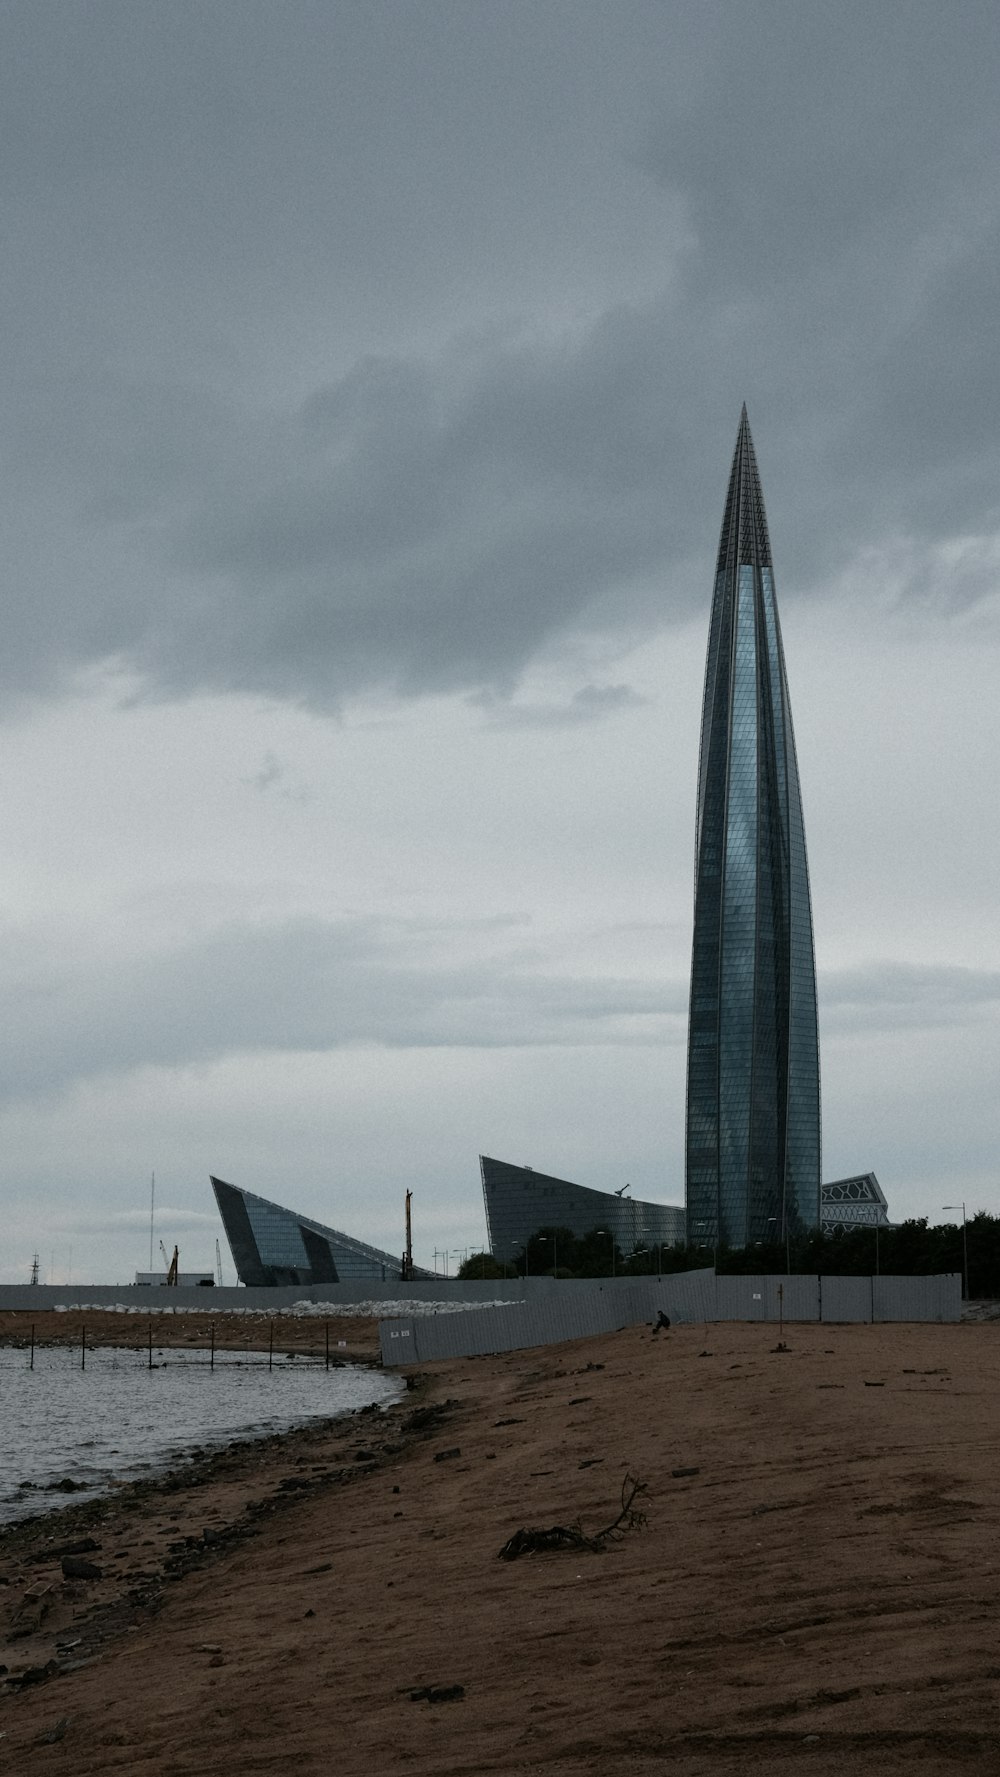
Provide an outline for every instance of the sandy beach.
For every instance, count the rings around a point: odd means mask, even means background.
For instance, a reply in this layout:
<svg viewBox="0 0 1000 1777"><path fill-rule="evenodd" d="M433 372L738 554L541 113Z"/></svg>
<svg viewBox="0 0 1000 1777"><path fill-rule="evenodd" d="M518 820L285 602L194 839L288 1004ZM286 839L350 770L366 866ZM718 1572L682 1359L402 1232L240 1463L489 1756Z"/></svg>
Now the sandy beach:
<svg viewBox="0 0 1000 1777"><path fill-rule="evenodd" d="M999 1508L996 1483L1000 1329L997 1325L787 1328L781 1351L775 1326L644 1327L544 1350L423 1367L400 1406L221 1452L165 1477L9 1530L0 1539L0 1770L6 1773L339 1773L629 1773L732 1774L768 1766L811 1773L990 1770L1000 1757ZM579 1526L588 1538L615 1519L626 1474L643 1483L635 1504L645 1519L599 1552L578 1546L501 1561L498 1551L520 1527ZM59 1549L89 1537L101 1578L63 1578ZM88 1315L94 1344L109 1342L108 1320L137 1344L146 1332L120 1317ZM350 1321L351 1358L375 1351L374 1323ZM296 1323L287 1336L317 1341L316 1323Z"/></svg>

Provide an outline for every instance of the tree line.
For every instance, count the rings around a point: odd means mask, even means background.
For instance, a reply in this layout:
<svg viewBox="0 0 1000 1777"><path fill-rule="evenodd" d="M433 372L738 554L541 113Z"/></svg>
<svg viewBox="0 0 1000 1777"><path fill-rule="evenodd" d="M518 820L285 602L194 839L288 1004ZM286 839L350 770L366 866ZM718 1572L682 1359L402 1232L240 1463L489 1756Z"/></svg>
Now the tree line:
<svg viewBox="0 0 1000 1777"><path fill-rule="evenodd" d="M785 1243L760 1243L738 1249L699 1244L654 1245L623 1253L607 1225L599 1225L581 1237L564 1227L544 1225L535 1231L513 1261L503 1264L488 1252L472 1253L459 1268L460 1279L494 1279L527 1275L581 1278L667 1274L714 1264L719 1273L815 1273L833 1275L926 1275L947 1272L965 1273L965 1250L968 1254L967 1295L1000 1298L1000 1218L981 1210L968 1219L964 1232L961 1223L929 1227L927 1218L916 1218L886 1227L844 1226L798 1232Z"/></svg>

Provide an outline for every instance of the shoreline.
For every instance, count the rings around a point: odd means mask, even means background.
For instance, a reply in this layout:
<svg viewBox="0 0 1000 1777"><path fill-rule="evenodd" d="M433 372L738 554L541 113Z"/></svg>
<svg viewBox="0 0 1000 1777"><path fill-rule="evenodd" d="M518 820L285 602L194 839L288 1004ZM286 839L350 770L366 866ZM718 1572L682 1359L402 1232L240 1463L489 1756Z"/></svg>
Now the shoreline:
<svg viewBox="0 0 1000 1777"><path fill-rule="evenodd" d="M260 1534L263 1521L307 1496L315 1497L352 1484L400 1452L412 1426L396 1426L413 1392L409 1389L399 1400L384 1407L372 1404L258 1436L239 1437L216 1448L197 1448L146 1477L113 1484L101 1494L63 1506L52 1506L0 1525L0 1610L10 1588L30 1573L33 1582L7 1623L7 1647L0 1665L0 1683L11 1693L77 1671L120 1635L130 1633L161 1610L167 1587L215 1563ZM153 1551L137 1568L105 1569L68 1603L85 1603L84 1620L74 1617L72 1647L67 1654L67 1613L52 1594L59 1583L62 1554L73 1550L100 1567L106 1545L131 1538L134 1520L147 1529L159 1518L159 1536L142 1540ZM391 1422L395 1436L384 1435Z"/></svg>
<svg viewBox="0 0 1000 1777"><path fill-rule="evenodd" d="M981 1771L1000 1756L1000 1660L992 1648L1000 1587L1000 1508L995 1487L994 1403L1000 1384L1000 1339L996 1325L822 1327L733 1324L675 1328L657 1339L645 1325L552 1348L422 1366L399 1406L232 1447L154 1487L145 1482L57 1517L0 1535L0 1615L49 1604L35 1630L0 1647L0 1661L38 1678L0 1686L0 1746L12 1771L19 1759L53 1777L226 1777L298 1770L300 1777L371 1777L371 1773L649 1777L735 1777L761 1760L790 1773ZM642 1480L644 1523L604 1546L497 1559L518 1529L579 1525L588 1538L617 1515L625 1473ZM101 1546L92 1559L117 1577L106 1582L63 1580L52 1552L78 1511Z"/></svg>
<svg viewBox="0 0 1000 1777"><path fill-rule="evenodd" d="M180 1350L192 1345L208 1347L214 1327L217 1349L252 1349L267 1353L270 1332L276 1334L275 1350L323 1358L327 1331L330 1339L332 1361L375 1364L380 1362L376 1321L373 1317L338 1313L334 1308L326 1315L267 1314L262 1312L218 1310L151 1308L125 1312L90 1306L28 1310L0 1310L0 1346L28 1350L33 1326L36 1347L79 1346L82 1330L89 1344L145 1351L151 1335L155 1348Z"/></svg>

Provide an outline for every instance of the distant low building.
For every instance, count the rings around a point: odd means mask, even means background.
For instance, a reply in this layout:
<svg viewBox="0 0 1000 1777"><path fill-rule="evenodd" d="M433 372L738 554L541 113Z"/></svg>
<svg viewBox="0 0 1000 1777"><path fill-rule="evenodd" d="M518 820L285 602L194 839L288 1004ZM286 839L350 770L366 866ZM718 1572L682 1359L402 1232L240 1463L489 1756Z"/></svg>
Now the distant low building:
<svg viewBox="0 0 1000 1777"><path fill-rule="evenodd" d="M176 1278L176 1285L186 1287L214 1287L216 1281L211 1269L202 1271L179 1272ZM168 1280L166 1272L162 1270L153 1272L145 1271L137 1271L135 1277L135 1286L167 1286Z"/></svg>
<svg viewBox="0 0 1000 1777"><path fill-rule="evenodd" d="M541 1227L566 1227L579 1238L601 1225L613 1231L618 1249L625 1255L641 1247L649 1251L686 1240L685 1212L681 1207L647 1202L622 1194L603 1192L517 1165L480 1155L480 1162L489 1248L498 1262L514 1264L523 1254L526 1242ZM826 1183L821 1188L821 1224L824 1232L840 1226L890 1226L887 1201L873 1172ZM690 1244L711 1246L711 1229L693 1227Z"/></svg>
<svg viewBox="0 0 1000 1777"><path fill-rule="evenodd" d="M824 1184L821 1188L821 1218L823 1230L827 1231L838 1226L890 1226L887 1201L873 1171Z"/></svg>
<svg viewBox="0 0 1000 1777"><path fill-rule="evenodd" d="M307 1285L358 1280L397 1281L403 1278L402 1258L212 1176L211 1182L241 1284L254 1287ZM429 1279L433 1274L413 1266L412 1278Z"/></svg>
<svg viewBox="0 0 1000 1777"><path fill-rule="evenodd" d="M639 1248L650 1250L684 1241L684 1211L680 1207L647 1202L624 1194L604 1192L481 1154L480 1161L489 1249L500 1263L514 1263L523 1252L528 1239L541 1227L566 1227L579 1239L601 1225L611 1230L618 1248L625 1256Z"/></svg>

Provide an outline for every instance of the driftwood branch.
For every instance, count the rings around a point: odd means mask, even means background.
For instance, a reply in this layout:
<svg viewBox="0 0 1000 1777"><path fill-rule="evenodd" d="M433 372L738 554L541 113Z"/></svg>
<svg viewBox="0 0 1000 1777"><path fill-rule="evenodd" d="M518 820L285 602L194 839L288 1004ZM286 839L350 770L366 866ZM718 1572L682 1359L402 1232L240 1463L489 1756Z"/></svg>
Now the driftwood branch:
<svg viewBox="0 0 1000 1777"><path fill-rule="evenodd" d="M499 1559L514 1560L526 1554L567 1549L597 1553L603 1552L609 1543L618 1540L628 1531L642 1528L647 1522L645 1513L635 1505L635 1500L648 1492L646 1484L627 1472L622 1482L620 1510L614 1519L604 1528L589 1536L584 1533L580 1525L556 1525L545 1528L521 1528L500 1548Z"/></svg>

